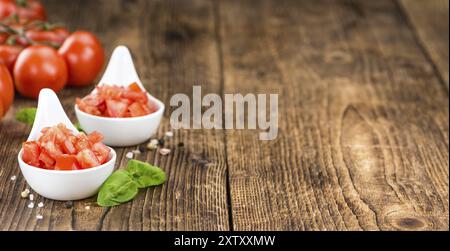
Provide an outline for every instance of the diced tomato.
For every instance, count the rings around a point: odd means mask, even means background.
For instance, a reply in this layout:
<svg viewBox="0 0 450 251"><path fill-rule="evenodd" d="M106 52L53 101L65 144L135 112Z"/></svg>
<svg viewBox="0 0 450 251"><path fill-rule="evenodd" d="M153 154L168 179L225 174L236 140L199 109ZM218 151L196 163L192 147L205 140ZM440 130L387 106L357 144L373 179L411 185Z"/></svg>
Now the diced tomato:
<svg viewBox="0 0 450 251"><path fill-rule="evenodd" d="M40 165L39 158L40 152L40 148L37 142L33 141L29 141L31 142L24 142L22 145L23 150L22 159L24 162L30 165L39 167Z"/></svg>
<svg viewBox="0 0 450 251"><path fill-rule="evenodd" d="M110 148L109 148L105 145L101 143L97 143L92 146L92 150L101 164L103 164L107 162L110 151Z"/></svg>
<svg viewBox="0 0 450 251"><path fill-rule="evenodd" d="M40 159L41 163L40 167L42 167L46 169L53 169L54 163L55 165L55 160L49 156L46 152L42 151L39 156L39 161Z"/></svg>
<svg viewBox="0 0 450 251"><path fill-rule="evenodd" d="M128 105L126 102L113 100L107 100L106 103L107 110L107 114L111 117L119 118L124 116L127 111Z"/></svg>
<svg viewBox="0 0 450 251"><path fill-rule="evenodd" d="M90 141L91 144L95 144L102 141L104 137L103 136L102 134L96 131L93 132L87 136L89 141Z"/></svg>
<svg viewBox="0 0 450 251"><path fill-rule="evenodd" d="M103 85L105 86L101 86L97 87L97 95L105 99L116 99L116 100L121 98L121 95L124 90L121 88L117 86L111 86Z"/></svg>
<svg viewBox="0 0 450 251"><path fill-rule="evenodd" d="M91 144L88 138L85 133L81 133L77 136L76 137L75 144L75 148L77 152L79 152L83 150L91 147Z"/></svg>
<svg viewBox="0 0 450 251"><path fill-rule="evenodd" d="M66 154L62 154L64 155L61 155L56 158L55 169L56 170L75 170L80 169L80 165L78 163L76 156Z"/></svg>
<svg viewBox="0 0 450 251"><path fill-rule="evenodd" d="M132 118L133 117L143 116L147 114L148 114L145 108L145 105L143 105L139 102L134 102L133 104L128 107L130 113Z"/></svg>
<svg viewBox="0 0 450 251"><path fill-rule="evenodd" d="M98 166L101 164L94 153L94 152L89 149L84 149L78 153L76 157L82 169L90 168L93 167Z"/></svg>
<svg viewBox="0 0 450 251"><path fill-rule="evenodd" d="M52 141L49 141L44 143L40 146L42 147L42 151L49 155L52 159L57 159L55 158L63 154L62 150L59 145Z"/></svg>
<svg viewBox="0 0 450 251"><path fill-rule="evenodd" d="M66 154L75 154L76 152L76 151L75 147L73 143L75 138L74 136L70 136L70 137L65 139L62 145L63 152Z"/></svg>
<svg viewBox="0 0 450 251"><path fill-rule="evenodd" d="M76 101L76 103L79 109L84 112L94 115L99 116L102 114L97 107L89 105L81 99L77 98Z"/></svg>
<svg viewBox="0 0 450 251"><path fill-rule="evenodd" d="M100 133L96 132L89 135L82 133L76 136L63 123L56 126L45 128L41 131L42 134L38 140L23 143L22 147L23 151L22 158L25 163L36 167L55 170L74 170L93 167L106 163L110 152L110 149L100 141L104 138Z"/></svg>
<svg viewBox="0 0 450 251"><path fill-rule="evenodd" d="M135 92L141 92L143 91L140 87L136 82L134 82L128 86L128 89Z"/></svg>
<svg viewBox="0 0 450 251"><path fill-rule="evenodd" d="M87 113L97 116L112 117L116 118L133 117L143 116L154 112L158 110L158 107L150 101L147 92L140 87L137 83L133 83L126 87L104 85L97 87L96 92L90 94L82 99L77 98L76 102L79 109ZM132 104L134 107L129 108ZM137 102L139 104L133 104Z"/></svg>

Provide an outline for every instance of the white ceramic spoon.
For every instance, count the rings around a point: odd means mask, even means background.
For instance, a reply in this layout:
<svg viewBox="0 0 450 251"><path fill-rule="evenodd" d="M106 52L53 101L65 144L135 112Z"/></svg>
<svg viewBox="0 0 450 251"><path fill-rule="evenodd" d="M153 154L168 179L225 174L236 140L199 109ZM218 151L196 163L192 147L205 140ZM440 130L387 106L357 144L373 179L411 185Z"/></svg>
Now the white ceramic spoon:
<svg viewBox="0 0 450 251"><path fill-rule="evenodd" d="M152 96L147 92L149 99L158 106L158 110L151 114L139 117L123 118L111 118L96 116L86 113L78 109L76 104L75 109L76 115L81 126L86 132L91 133L96 130L104 135L104 143L110 146L120 146L120 147L137 145L146 141L156 133L161 121L165 108L164 103ZM114 51L109 62L106 70L98 86L105 85L113 85L125 87L135 82L140 86L142 90L146 90L143 85L137 74L130 52L126 46L118 46ZM96 92L95 88L92 92Z"/></svg>
<svg viewBox="0 0 450 251"><path fill-rule="evenodd" d="M70 171L48 170L28 165L22 159L22 149L18 155L18 160L21 171L27 182L34 191L43 196L51 199L64 201L69 200L75 200L87 198L93 196L114 169L116 158L116 154L112 147L108 162L100 166L88 169ZM46 127L55 126L61 123L65 124L68 129L72 130L75 135L79 134L78 130L75 128L65 113L59 99L53 91L49 89L42 89L39 95L38 107L34 124L27 141L37 140L40 137L42 129Z"/></svg>

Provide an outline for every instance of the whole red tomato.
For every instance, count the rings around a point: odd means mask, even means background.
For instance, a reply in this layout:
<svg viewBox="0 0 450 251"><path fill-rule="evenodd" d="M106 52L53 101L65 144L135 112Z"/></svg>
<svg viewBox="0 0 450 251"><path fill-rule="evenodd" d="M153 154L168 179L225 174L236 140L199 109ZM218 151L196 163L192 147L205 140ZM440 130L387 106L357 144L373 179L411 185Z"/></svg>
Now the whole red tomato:
<svg viewBox="0 0 450 251"><path fill-rule="evenodd" d="M103 67L105 59L104 50L100 42L92 33L84 31L78 31L71 34L64 42L59 50L59 54L63 56L67 63L69 74L68 84L75 86L83 86L91 84L92 82L100 72Z"/></svg>
<svg viewBox="0 0 450 251"><path fill-rule="evenodd" d="M43 45L32 45L22 51L18 57L14 67L14 79L16 88L19 93L26 97L37 98L41 89L45 88L49 88L57 92L64 88L68 78L68 73L67 66L63 58L56 50L49 46Z"/></svg>
<svg viewBox="0 0 450 251"><path fill-rule="evenodd" d="M7 112L13 101L14 97L14 87L12 78L9 71L5 65L1 64L0 65L0 119Z"/></svg>
<svg viewBox="0 0 450 251"><path fill-rule="evenodd" d="M46 21L46 12L42 4L37 0L0 0L0 19L3 19L9 17L15 13L20 19L29 20L29 21L34 20L39 20Z"/></svg>
<svg viewBox="0 0 450 251"><path fill-rule="evenodd" d="M2 44L4 45L0 45L0 64L4 64L9 70L12 74L13 70L14 64L18 56L23 49L23 47L16 45L10 45Z"/></svg>

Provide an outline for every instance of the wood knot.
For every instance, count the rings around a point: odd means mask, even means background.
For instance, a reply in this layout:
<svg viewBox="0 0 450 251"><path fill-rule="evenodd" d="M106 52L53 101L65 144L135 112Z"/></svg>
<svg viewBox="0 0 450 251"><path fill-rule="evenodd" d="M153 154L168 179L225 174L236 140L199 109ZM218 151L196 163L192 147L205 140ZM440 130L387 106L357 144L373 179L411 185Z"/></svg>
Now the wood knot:
<svg viewBox="0 0 450 251"><path fill-rule="evenodd" d="M179 27L169 28L165 33L164 35L166 42L184 42L188 40L192 40L196 35L196 31L192 28L188 26L181 26Z"/></svg>
<svg viewBox="0 0 450 251"><path fill-rule="evenodd" d="M411 214L407 212L403 211L395 211L386 215L386 219L389 224L394 228L398 230L407 231L418 231L430 229L430 222L427 218L417 215Z"/></svg>
<svg viewBox="0 0 450 251"><path fill-rule="evenodd" d="M424 228L426 224L419 219L417 218L408 217L404 217L397 220L397 225L401 227L401 228L414 230L416 229L420 229Z"/></svg>

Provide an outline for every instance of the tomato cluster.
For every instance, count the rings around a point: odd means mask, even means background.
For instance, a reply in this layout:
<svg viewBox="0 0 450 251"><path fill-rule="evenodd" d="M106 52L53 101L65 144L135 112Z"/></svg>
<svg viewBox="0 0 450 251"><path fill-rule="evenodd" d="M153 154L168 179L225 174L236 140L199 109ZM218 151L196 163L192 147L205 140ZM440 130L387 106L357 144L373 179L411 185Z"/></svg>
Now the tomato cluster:
<svg viewBox="0 0 450 251"><path fill-rule="evenodd" d="M41 135L37 141L28 141L23 143L22 147L23 151L22 158L25 163L40 168L54 170L77 170L95 167L103 164L107 162L110 153L110 149L102 143L103 136L97 132L87 135L81 133L75 136L64 124L58 124L57 126L44 128Z"/></svg>
<svg viewBox="0 0 450 251"><path fill-rule="evenodd" d="M72 33L65 27L47 22L46 12L39 0L0 0L0 104L0 118L4 115L9 107L14 96L14 89L11 83L21 95L31 98L37 98L40 90L44 88L49 88L57 92L67 85L78 86L90 85L103 68L105 59L104 50L99 40L92 33L85 31L76 31Z"/></svg>

